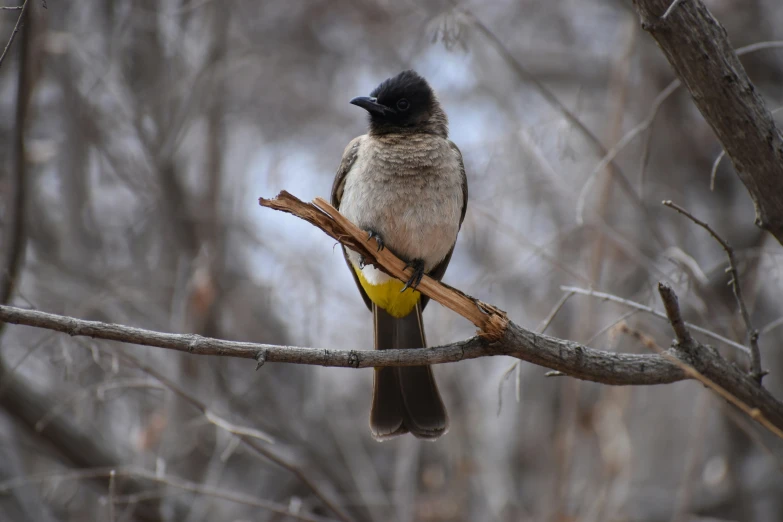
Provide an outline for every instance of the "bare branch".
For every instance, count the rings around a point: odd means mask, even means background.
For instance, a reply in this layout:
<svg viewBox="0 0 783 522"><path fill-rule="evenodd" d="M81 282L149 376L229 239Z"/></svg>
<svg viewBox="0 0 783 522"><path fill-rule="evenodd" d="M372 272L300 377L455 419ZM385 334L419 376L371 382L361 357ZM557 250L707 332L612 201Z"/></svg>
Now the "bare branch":
<svg viewBox="0 0 783 522"><path fill-rule="evenodd" d="M439 364L495 355L508 355L566 373L578 378L611 384L660 384L681 380L683 376L670 365L656 356L614 353L590 349L580 344L535 333L510 323L501 340L492 341L480 335L466 340L428 349L403 349L376 351L336 350L262 344L222 340L190 334L171 334L116 324L91 321L8 306L0 306L0 321L54 330L74 336L82 336L174 350L197 355L212 355L234 357L271 362L351 368L368 368L392 366L416 366L428 364ZM166 380L157 371L144 367L156 378Z"/></svg>
<svg viewBox="0 0 783 522"><path fill-rule="evenodd" d="M667 9L661 17L662 19L666 19L674 10L677 6L679 4L680 0L673 0Z"/></svg>
<svg viewBox="0 0 783 522"><path fill-rule="evenodd" d="M727 254L729 265L728 271L731 277L730 285L731 284L739 308L746 327L748 340L750 347L751 371L752 376L760 383L765 373L761 371L760 352L758 345L758 331L753 328L748 310L742 296L737 267L733 248L705 222L698 219L683 208L668 200L662 204L675 210L706 230L721 246Z"/></svg>
<svg viewBox="0 0 783 522"><path fill-rule="evenodd" d="M721 150L721 151L715 159L711 168L710 177L710 191L714 191L715 181L717 175L717 171L720 164L722 160L725 156L725 150Z"/></svg>
<svg viewBox="0 0 783 522"><path fill-rule="evenodd" d="M658 289L668 317L680 347L685 350L690 350L695 342L686 327L680 311L678 299L676 295L670 286L664 283L658 283Z"/></svg>
<svg viewBox="0 0 783 522"><path fill-rule="evenodd" d="M601 169L611 166L614 174L609 180L617 182L633 204L641 211L642 215L647 216L648 212L646 207L615 159L615 155L609 152L598 137L570 110L559 100L555 94L534 75L518 60L514 56L499 37L490 29L474 14L470 10L462 9L463 13L475 28L485 36L510 67L522 80L531 84L546 101L550 105L561 114L574 127L579 131L593 149L598 157L607 158ZM584 191L588 191L592 185L592 178L588 178ZM657 231L654 227L650 227L651 233L659 240ZM578 217L577 221L581 224L581 211L577 212Z"/></svg>
<svg viewBox="0 0 783 522"><path fill-rule="evenodd" d="M521 399L521 368L520 361L514 361L501 377L498 383L498 416L502 409L502 389L505 381L512 371L516 370L515 375L515 399L518 404ZM555 305L549 314L538 326L536 330L539 333L545 333L548 328L555 317L563 307L570 297L574 295L574 292L570 292L563 295Z"/></svg>
<svg viewBox="0 0 783 522"><path fill-rule="evenodd" d="M783 138L762 98L753 86L729 41L725 30L700 0L681 3L664 18L660 17L670 5L670 0L634 0L634 5L641 19L643 28L653 36L677 74L689 90L696 105L717 136L754 202L756 210L756 224L773 235L783 245Z"/></svg>
<svg viewBox="0 0 783 522"><path fill-rule="evenodd" d="M75 336L84 336L176 350L201 355L215 355L245 358L255 360L262 354L265 361L352 368L365 368L391 366L414 366L452 362L494 355L512 356L562 373L575 378L613 385L641 385L664 384L692 378L676 364L659 355L624 354L592 349L578 343L535 333L509 322L501 339L493 342L481 336L433 348L374 351L334 350L260 344L213 339L189 334L171 334L114 324L91 321L0 305L0 321L55 330ZM722 359L712 350L705 349L697 358L699 372L707 376L744 402L756 408L776 426L783 428L783 406L756 382Z"/></svg>
<svg viewBox="0 0 783 522"><path fill-rule="evenodd" d="M601 299L618 303L650 314L663 319L668 319L666 314L650 307L615 295L582 288L567 286L561 286L561 290L583 295L593 296ZM712 331L685 321L685 325L689 328L711 338L741 351L747 355L751 355L749 349L741 344L731 340Z"/></svg>
<svg viewBox="0 0 783 522"><path fill-rule="evenodd" d="M0 55L0 69L2 66L2 64L11 45L15 37L21 26L22 21L24 17L29 0L25 0L22 6L18 7L10 7L5 9L16 9L20 10L20 13L11 35L3 51L2 55Z"/></svg>
<svg viewBox="0 0 783 522"><path fill-rule="evenodd" d="M214 414L202 401L185 391L175 383L167 378L160 372L134 358L126 354L120 354L121 358L157 380L167 388L202 413L209 422L233 435L254 453L261 456L291 473L320 500L341 522L349 522L353 519L326 494L309 475L306 470L269 448L268 444L274 443L271 438L259 430L253 428L234 425Z"/></svg>
<svg viewBox="0 0 783 522"><path fill-rule="evenodd" d="M0 303L8 303L12 297L21 268L26 246L25 208L27 199L26 188L25 130L27 121L27 111L31 88L29 79L28 44L29 26L22 37L22 49L18 71L14 136L14 158L13 171L10 177L6 203L7 217L3 236L4 250L2 262L0 266ZM26 1L22 8L13 34L0 60L0 66L21 21L25 15Z"/></svg>
<svg viewBox="0 0 783 522"><path fill-rule="evenodd" d="M159 473L136 467L112 467L110 468L97 468L59 472L48 472L10 479L0 482L0 492L5 492L31 484L44 483L50 480L80 480L102 478L109 478L112 483L119 477L141 479L146 481L163 485L179 490L208 496L263 509L299 520L311 522L325 522L331 519L294 513L285 506L248 495L226 490L219 489L192 482L169 475Z"/></svg>
<svg viewBox="0 0 783 522"><path fill-rule="evenodd" d="M761 411L750 406L720 385L704 375L689 364L660 348L653 339L639 331L631 329L626 324L621 328L624 333L634 336L647 348L659 353L665 358L673 362L683 369L689 377L700 382L720 396L744 412L750 417L755 420L783 441L783 430L771 422L765 417ZM659 284L662 298L668 299L672 296L676 314L679 314L679 309L676 304L678 299L667 285ZM666 291L671 292L671 296L663 297ZM672 324L676 319L672 317Z"/></svg>
<svg viewBox="0 0 783 522"><path fill-rule="evenodd" d="M108 502L109 512L109 522L116 522L115 511L116 485L116 470L112 469L109 474L109 498Z"/></svg>

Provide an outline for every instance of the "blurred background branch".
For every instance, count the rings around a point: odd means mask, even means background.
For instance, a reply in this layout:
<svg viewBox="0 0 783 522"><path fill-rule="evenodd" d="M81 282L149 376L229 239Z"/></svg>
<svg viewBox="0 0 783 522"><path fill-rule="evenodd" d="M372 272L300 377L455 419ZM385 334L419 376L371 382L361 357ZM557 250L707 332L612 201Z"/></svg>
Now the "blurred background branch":
<svg viewBox="0 0 783 522"><path fill-rule="evenodd" d="M770 233L783 245L783 137L761 95L754 87L731 44L726 31L710 12L701 0L682 3L665 0L633 0L643 27L653 36L675 71L689 90L696 106L713 129L755 204L757 225Z"/></svg>
<svg viewBox="0 0 783 522"><path fill-rule="evenodd" d="M327 195L344 146L367 127L363 115L347 102L404 68L415 68L433 84L450 118L451 137L463 152L471 189L469 208L445 282L498 307L519 327L546 324L547 335L626 356L659 358L647 346L670 346L672 335L659 318L624 302L659 309L657 281L666 282L679 297L680 313L696 343L715 343L728 376L748 392L759 389L745 375L747 329L724 271L726 254L705 232L659 204L672 199L709 225L732 247L748 317L756 328L768 395L783 397L781 245L753 223L749 178L773 163L763 135L717 135L702 99L675 87L693 69L673 67L640 26L634 6L625 2L424 2L113 0L28 2L25 17L0 67L0 262L9 305L152 330L255 343L359 351L371 343L371 322L336 246L305 223L257 207L256 196L286 189L307 200ZM64 520L280 520L287 516L208 494L227 491L268 502L300 516L340 518L292 469L302 470L325 499L354 520L401 522L458 520L695 522L705 520L779 522L783 516L783 447L776 437L692 379L663 386L609 386L546 374L539 366L519 363L514 385L501 388L503 407L498 415L498 386L515 357L484 357L435 368L452 420L451 431L435 445L405 438L377 445L366 430L371 388L369 371L286 364L250 373L247 362L65 335L29 328L5 328L0 339L0 482L49 473L63 477L24 483L0 497L0 520L48 522ZM736 88L750 105L783 106L783 15L778 0L705 1L727 32L755 89L750 91L718 25L702 68L717 73L727 66L738 78L712 77L727 97ZM424 315L431 345L451 346L475 335L472 324L433 304ZM653 36L671 47L700 27L675 30L692 15L708 20L699 2L679 2ZM290 465L280 467L237 438L239 427L274 438L274 454ZM199 486L185 490L122 472L136 468ZM21 9L0 10L2 46L13 35ZM743 181L720 162L710 191L713 163L724 147ZM118 473L82 480L68 474L100 468ZM672 2L639 0L658 18ZM759 146L753 165L731 147ZM700 57L701 43L679 49L680 60ZM563 286L593 293L563 301ZM765 184L756 192L770 200L781 194ZM150 380L158 386L122 385ZM734 131L748 124L732 118Z"/></svg>

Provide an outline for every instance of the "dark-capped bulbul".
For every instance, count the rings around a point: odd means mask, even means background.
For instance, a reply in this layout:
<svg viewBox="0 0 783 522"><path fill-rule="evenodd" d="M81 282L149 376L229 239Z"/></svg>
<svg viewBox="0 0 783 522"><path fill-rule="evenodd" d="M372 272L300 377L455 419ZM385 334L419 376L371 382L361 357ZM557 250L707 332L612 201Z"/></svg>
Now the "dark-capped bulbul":
<svg viewBox="0 0 783 522"><path fill-rule="evenodd" d="M382 82L369 96L355 97L349 102L369 112L369 132L352 140L345 149L332 189L331 203L347 218L377 240L380 248L387 248L413 268L408 282L399 281L365 262L358 253L344 248L344 256L366 305L373 312L375 349L424 348L426 344L421 314L429 299L415 290L424 273L440 281L448 266L466 210L468 194L466 175L460 150L448 137L448 120L435 94L425 79L410 69ZM448 430L448 417L430 366L376 368L374 377L370 427L375 439L382 440L409 432L418 438L436 439Z"/></svg>

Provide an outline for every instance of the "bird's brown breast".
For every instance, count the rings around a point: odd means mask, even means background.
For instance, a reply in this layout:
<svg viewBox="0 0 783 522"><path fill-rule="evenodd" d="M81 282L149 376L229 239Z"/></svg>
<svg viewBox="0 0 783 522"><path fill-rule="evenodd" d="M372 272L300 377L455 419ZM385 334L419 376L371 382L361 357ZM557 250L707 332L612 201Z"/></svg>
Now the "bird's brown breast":
<svg viewBox="0 0 783 522"><path fill-rule="evenodd" d="M429 134L398 135L390 134L378 137L365 136L361 141L356 161L346 176L340 209L346 217L362 228L379 233L389 248L398 255L408 260L421 259L425 261L425 271L429 271L445 257L455 242L459 228L463 199L461 166L457 154L445 138Z"/></svg>

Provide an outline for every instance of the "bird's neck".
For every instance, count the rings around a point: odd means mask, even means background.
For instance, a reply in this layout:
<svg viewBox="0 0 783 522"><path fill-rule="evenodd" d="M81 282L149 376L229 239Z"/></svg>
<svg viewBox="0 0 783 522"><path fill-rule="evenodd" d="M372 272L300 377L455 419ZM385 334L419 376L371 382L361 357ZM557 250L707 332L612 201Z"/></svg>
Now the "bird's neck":
<svg viewBox="0 0 783 522"><path fill-rule="evenodd" d="M368 132L370 136L377 138L386 138L397 139L417 135L432 135L440 137L444 139L448 139L448 128L446 124L441 122L433 122L431 121L424 124L420 124L413 126L403 126L372 122Z"/></svg>

